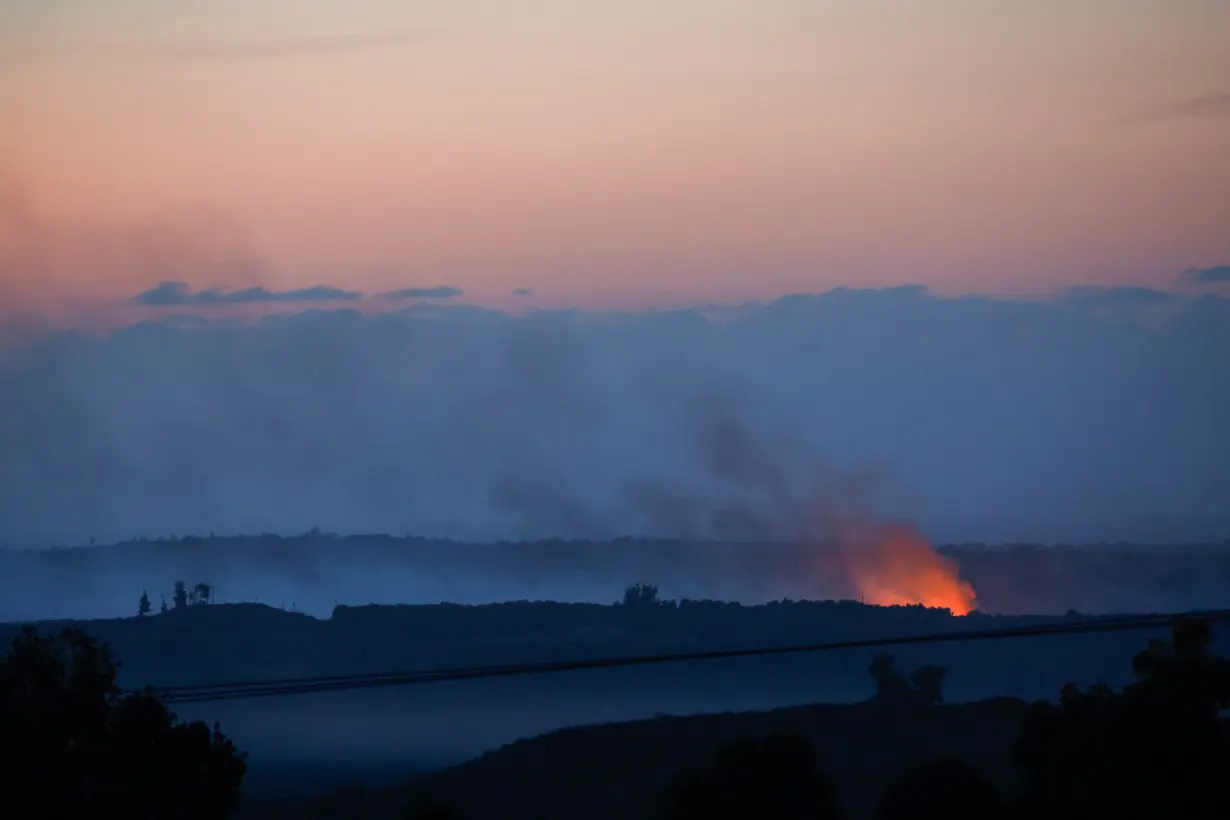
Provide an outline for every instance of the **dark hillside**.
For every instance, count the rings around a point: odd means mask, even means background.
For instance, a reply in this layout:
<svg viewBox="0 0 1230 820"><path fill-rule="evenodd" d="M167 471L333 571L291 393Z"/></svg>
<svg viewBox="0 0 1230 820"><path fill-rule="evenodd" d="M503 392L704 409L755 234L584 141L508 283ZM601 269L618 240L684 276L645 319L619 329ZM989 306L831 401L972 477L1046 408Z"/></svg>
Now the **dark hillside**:
<svg viewBox="0 0 1230 820"><path fill-rule="evenodd" d="M852 602L775 602L758 606L688 600L639 606L522 602L481 605L425 605L338 607L327 621L255 604L195 605L143 617L79 622L38 622L40 630L51 633L69 625L84 625L125 659L120 678L125 686L186 684L250 678L324 675L808 644L926 634L943 634L1060 622L1083 616L1044 617L973 615L962 617L923 607L874 607ZM1132 634L1032 638L1009 642L938 644L926 653L950 665L964 686L951 693L961 700L993 693L1024 694L1054 691L1055 661L1063 661L1063 675L1092 680L1122 669L1141 636ZM791 655L722 663L691 663L559 676L548 684L574 688L689 687L697 677L718 674L731 686L761 687L813 681L795 692L831 685L833 691L863 690L870 651L850 650L825 656ZM17 632L17 624L0 625L0 641ZM917 652L907 646L901 656L908 660Z"/></svg>
<svg viewBox="0 0 1230 820"><path fill-rule="evenodd" d="M1008 754L1027 704L1011 698L962 705L898 712L872 704L803 706L766 712L676 717L563 730L505 746L470 762L393 789L351 790L327 799L250 804L241 817L247 820L300 820L304 818L364 820L400 820L415 794L428 794L461 810L464 816L478 820L624 820L654 817L659 793L684 768L703 765L716 747L744 736L760 737L778 730L800 732L815 744L825 770L831 774L851 818L867 818L886 787L904 772L925 761L951 755L969 761L1003 787L1016 785Z"/></svg>

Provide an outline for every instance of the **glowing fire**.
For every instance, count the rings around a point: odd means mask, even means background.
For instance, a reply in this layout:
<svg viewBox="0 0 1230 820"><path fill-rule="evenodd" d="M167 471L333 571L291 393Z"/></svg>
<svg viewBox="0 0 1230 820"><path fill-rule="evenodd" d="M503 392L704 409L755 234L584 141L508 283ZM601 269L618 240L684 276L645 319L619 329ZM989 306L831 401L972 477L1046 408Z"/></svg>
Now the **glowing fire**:
<svg viewBox="0 0 1230 820"><path fill-rule="evenodd" d="M958 565L955 561L937 552L919 532L911 526L899 524L853 524L846 522L838 530L839 563L852 588L865 603L887 606L915 604L951 610L954 615L966 615L976 607L976 596L972 585L961 579Z"/></svg>

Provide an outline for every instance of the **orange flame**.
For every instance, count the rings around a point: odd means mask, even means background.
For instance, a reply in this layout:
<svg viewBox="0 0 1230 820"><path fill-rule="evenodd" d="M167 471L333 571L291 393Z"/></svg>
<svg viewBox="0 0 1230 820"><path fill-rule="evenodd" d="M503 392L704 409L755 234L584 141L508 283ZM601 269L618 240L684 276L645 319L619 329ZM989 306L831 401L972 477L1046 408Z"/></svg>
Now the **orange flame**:
<svg viewBox="0 0 1230 820"><path fill-rule="evenodd" d="M937 552L914 527L902 524L880 524L852 526L847 522L839 528L839 562L853 589L865 603L884 606L921 604L928 607L947 608L955 615L966 615L976 607L976 594L971 584L961 579L959 567L955 561Z"/></svg>

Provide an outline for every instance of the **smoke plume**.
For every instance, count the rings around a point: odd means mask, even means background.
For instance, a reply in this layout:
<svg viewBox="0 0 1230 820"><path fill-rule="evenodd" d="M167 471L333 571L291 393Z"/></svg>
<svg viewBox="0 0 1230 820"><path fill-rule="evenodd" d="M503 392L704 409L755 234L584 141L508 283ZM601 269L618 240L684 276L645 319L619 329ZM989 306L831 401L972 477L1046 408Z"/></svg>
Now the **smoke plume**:
<svg viewBox="0 0 1230 820"><path fill-rule="evenodd" d="M67 293L83 282L130 283L124 301L166 280L266 297L312 283L279 281L241 234L191 221L96 243L41 221L20 189L0 184L0 517L0 546L39 547L185 535L325 532L408 534L468 542L580 538L603 542L629 535L709 541L705 551L618 558L565 545L484 562L471 551L432 553L432 563L387 560L360 567L299 554L190 559L229 598L347 601L533 598L612 600L629 581L660 583L665 594L761 600L781 595L937 604L959 611L994 599L1025 610L1030 592L1008 593L1021 580L955 567L930 542L1222 542L1230 532L1230 301L1102 288L1037 300L940 297L916 287L790 295L767 303L637 313L542 309L517 316L445 300L439 306L374 315L334 308L267 316L264 302L238 320L193 304L145 308L105 335L57 334L13 314L56 282ZM70 578L50 563L39 571L66 604L104 599L122 613L130 610L133 584L164 590L180 570L167 563L99 569ZM44 593L24 593L31 580L5 576L0 591L10 602L53 605Z"/></svg>

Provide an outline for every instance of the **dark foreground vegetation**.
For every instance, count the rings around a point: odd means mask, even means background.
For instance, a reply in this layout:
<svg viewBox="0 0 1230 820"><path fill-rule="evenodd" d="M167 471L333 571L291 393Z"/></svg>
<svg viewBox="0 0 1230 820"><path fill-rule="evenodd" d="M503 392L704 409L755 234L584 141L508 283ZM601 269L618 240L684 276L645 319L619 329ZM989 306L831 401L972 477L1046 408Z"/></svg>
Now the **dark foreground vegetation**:
<svg viewBox="0 0 1230 820"><path fill-rule="evenodd" d="M14 820L95 816L143 820L178 818L185 820L212 820L231 816L239 804L240 789L246 770L245 758L215 724L181 723L151 692L124 696L115 684L116 666L108 647L73 629L45 638L29 627L13 640L8 655L0 661L0 754L5 762L0 768L0 816Z"/></svg>
<svg viewBox="0 0 1230 820"><path fill-rule="evenodd" d="M1230 735L1219 711L1230 706L1230 662L1212 652L1212 626L1203 619L1178 619L1168 640L1154 640L1132 660L1133 682L1123 688L1067 686L1054 703L1000 699L960 705L943 704L946 669L927 663L906 674L886 655L870 664L876 695L863 704L802 707L763 713L674 718L563 731L508 746L464 765L388 790L349 789L327 799L266 804L241 799L246 760L217 726L178 722L151 692L122 697L108 648L73 630L47 637L30 628L20 631L0 666L0 752L8 763L0 771L0 815L27 820L86 816L202 820L242 815L267 818L472 818L476 820L616 820L793 820L839 818L978 820L1211 820L1230 816L1230 793L1223 784L1230 767Z"/></svg>

